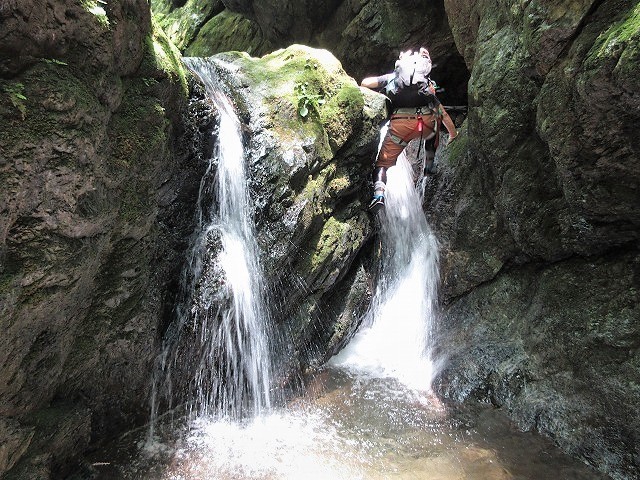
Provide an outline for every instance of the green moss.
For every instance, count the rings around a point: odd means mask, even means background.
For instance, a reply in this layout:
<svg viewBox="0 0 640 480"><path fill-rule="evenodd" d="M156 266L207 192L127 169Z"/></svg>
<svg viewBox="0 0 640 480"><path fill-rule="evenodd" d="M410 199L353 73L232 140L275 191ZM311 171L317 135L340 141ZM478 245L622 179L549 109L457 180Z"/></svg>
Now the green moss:
<svg viewBox="0 0 640 480"><path fill-rule="evenodd" d="M353 126L356 126L361 117L364 106L364 99L361 91L355 84L351 83L340 84L339 90L322 106L320 116L323 125L327 132L331 147L334 153L346 142L353 132Z"/></svg>
<svg viewBox="0 0 640 480"><path fill-rule="evenodd" d="M635 7L629 10L628 14L612 24L609 28L598 37L589 55L588 62L600 63L599 59L614 56L627 44L631 47L637 49L638 41L640 34L640 5L636 5Z"/></svg>
<svg viewBox="0 0 640 480"><path fill-rule="evenodd" d="M363 231L357 224L358 220L353 218L347 219L340 218L336 216L331 216L324 223L321 231L315 235L311 242L315 247L313 253L301 266L306 275L309 273L328 267L332 259L338 258L343 259L350 255L361 247L364 237Z"/></svg>
<svg viewBox="0 0 640 480"><path fill-rule="evenodd" d="M122 193L119 214L120 219L125 222L132 222L141 217L147 216L150 210L151 206L150 200L152 197L149 186L144 183L145 182L131 182L127 185Z"/></svg>
<svg viewBox="0 0 640 480"><path fill-rule="evenodd" d="M182 61L182 56L176 47L168 38L156 21L152 18L152 27L151 32L144 38L144 46L145 50L143 59L140 67L138 71L138 75L150 79L159 77L158 72L163 72L171 83L180 85L181 94L185 99L188 95L188 87L186 70Z"/></svg>
<svg viewBox="0 0 640 480"><path fill-rule="evenodd" d="M230 51L245 51L251 54L258 51L263 42L262 34L258 25L240 14L225 9L206 23L191 44L185 49L185 55L189 56L206 57L219 52Z"/></svg>
<svg viewBox="0 0 640 480"><path fill-rule="evenodd" d="M628 16L616 25L613 25L612 28L618 41L623 42L631 41L632 39L637 38L640 31L640 4L638 4L630 11Z"/></svg>
<svg viewBox="0 0 640 480"><path fill-rule="evenodd" d="M364 99L359 88L346 74L332 55L328 51L311 49L300 45L294 45L284 50L279 50L258 59L250 57L243 53L230 54L235 62L242 64L243 72L257 88L270 92L265 103L270 110L272 118L277 118L275 130L283 137L316 138L315 153L322 163L329 160L351 135L351 127L357 123L361 116L364 103ZM320 104L311 102L308 115L303 117L299 115L300 99L300 88L303 84L307 97L321 100Z"/></svg>
<svg viewBox="0 0 640 480"><path fill-rule="evenodd" d="M331 198L335 198L339 197L342 192L349 190L352 186L352 182L349 176L346 172L341 172L341 174L334 177L327 185L326 190L327 195Z"/></svg>
<svg viewBox="0 0 640 480"><path fill-rule="evenodd" d="M183 50L190 44L198 31L200 31L207 19L213 15L216 7L216 3L209 0L189 0L181 7L172 10L172 2L168 0L152 0L151 4L154 17L158 23L171 39L179 50Z"/></svg>
<svg viewBox="0 0 640 480"><path fill-rule="evenodd" d="M335 163L331 163L314 176L309 176L308 180L301 194L301 197L310 201L314 201L324 196L324 195L328 181L335 173L336 167Z"/></svg>
<svg viewBox="0 0 640 480"><path fill-rule="evenodd" d="M79 0L84 9L95 16L96 20L102 25L108 29L110 25L108 17L104 7L106 4L106 0Z"/></svg>
<svg viewBox="0 0 640 480"><path fill-rule="evenodd" d="M446 149L448 161L451 165L457 165L465 161L466 156L469 149L469 137L467 133L467 123L465 123L458 129L459 133L457 138L445 147Z"/></svg>
<svg viewBox="0 0 640 480"><path fill-rule="evenodd" d="M342 239L350 226L346 223L340 222L334 217L330 217L324 224L321 233L317 236L315 249L309 263L309 268L313 271L323 266L329 258L335 255L336 251L340 250L339 246L342 242Z"/></svg>
<svg viewBox="0 0 640 480"><path fill-rule="evenodd" d="M24 84L16 81L0 79L0 90L7 95L12 105L20 112L23 119L26 117L26 102L27 98L24 94Z"/></svg>
<svg viewBox="0 0 640 480"><path fill-rule="evenodd" d="M12 293L18 286L16 283L16 275L4 272L0 274L0 297ZM4 313L2 308L0 308L0 313ZM0 302L0 304L4 304L4 302Z"/></svg>
<svg viewBox="0 0 640 480"><path fill-rule="evenodd" d="M164 21L166 17L170 14L172 7L172 0L150 0L150 3L154 19L158 22L164 27Z"/></svg>
<svg viewBox="0 0 640 480"><path fill-rule="evenodd" d="M115 113L110 122L108 132L112 147L111 155L107 158L107 164L113 176L124 179L119 185L120 191L119 197L120 203L119 218L125 222L130 222L148 215L151 197L149 184L147 180L159 158L165 157L168 142L169 122L165 115L164 108L158 99L147 94L149 88L145 79L135 79L126 83L126 93L123 99L120 110Z"/></svg>
<svg viewBox="0 0 640 480"><path fill-rule="evenodd" d="M109 136L112 140L114 150L110 158L110 164L117 169L134 167L138 163L163 150L168 140L167 133L169 122L165 115L164 108L159 100L150 94L149 80L142 78L136 78L125 83L126 92L120 108L113 116L109 127Z"/></svg>
<svg viewBox="0 0 640 480"><path fill-rule="evenodd" d="M79 136L94 138L99 137L98 129L101 125L96 121L96 113L103 109L96 98L93 90L83 81L78 78L65 66L49 62L40 62L24 73L19 82L21 86L23 106L20 110L13 107L13 102L9 95L0 95L0 112L4 117L0 125L0 133L2 137L0 148L10 150L24 148L24 145L37 144L39 139L55 135L66 137ZM7 85L11 82L0 82L0 88L15 89L15 81L12 87ZM69 115L68 110L78 111L79 115Z"/></svg>
<svg viewBox="0 0 640 480"><path fill-rule="evenodd" d="M274 88L273 95L281 97L285 97L290 100L292 105L297 105L297 98L294 85L306 83L309 93L319 95L327 99L333 96L342 86L336 83L335 73L327 71L321 60L312 56L311 50L301 46L294 45L285 50L279 50L260 58L252 58L245 54L236 53L237 58L243 60L243 66L247 75L260 86ZM323 51L317 50L314 54L321 55ZM342 71L341 75L345 75Z"/></svg>

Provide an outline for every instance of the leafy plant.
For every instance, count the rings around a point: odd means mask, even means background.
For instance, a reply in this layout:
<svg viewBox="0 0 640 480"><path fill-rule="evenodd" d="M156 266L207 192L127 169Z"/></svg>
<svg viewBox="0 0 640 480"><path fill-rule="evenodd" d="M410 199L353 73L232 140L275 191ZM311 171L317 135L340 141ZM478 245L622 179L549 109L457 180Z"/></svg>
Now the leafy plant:
<svg viewBox="0 0 640 480"><path fill-rule="evenodd" d="M20 83L7 83L2 86L5 93L8 95L10 100L14 107L20 111L23 119L26 117L26 102L27 98L24 94L24 84Z"/></svg>
<svg viewBox="0 0 640 480"><path fill-rule="evenodd" d="M317 62L310 60L312 59L307 59L305 63L305 69L312 69L317 70L319 66Z"/></svg>
<svg viewBox="0 0 640 480"><path fill-rule="evenodd" d="M57 65L62 65L64 66L69 65L66 62L59 60L51 58L52 59L44 59L42 60L46 63Z"/></svg>
<svg viewBox="0 0 640 480"><path fill-rule="evenodd" d="M296 84L295 89L294 89L298 100L297 101L298 114L303 118L307 117L312 110L319 114L319 107L325 102L323 94L314 94L309 91L309 82L300 82Z"/></svg>

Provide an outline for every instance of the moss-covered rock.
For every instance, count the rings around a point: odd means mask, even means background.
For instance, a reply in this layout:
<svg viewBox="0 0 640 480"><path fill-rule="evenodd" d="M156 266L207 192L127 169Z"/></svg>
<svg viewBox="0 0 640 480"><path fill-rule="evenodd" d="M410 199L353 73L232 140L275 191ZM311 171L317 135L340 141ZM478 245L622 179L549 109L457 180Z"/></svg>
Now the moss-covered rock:
<svg viewBox="0 0 640 480"><path fill-rule="evenodd" d="M365 210L369 192L368 180L378 138L378 126L385 112L383 97L368 90L359 88L354 80L345 73L340 63L328 51L295 45L258 58L239 52L220 54L210 58L222 81L235 86L227 92L234 97L240 113L252 134L248 141L252 191L255 199L259 241L265 254L264 264L274 292L273 304L281 306L275 314L290 336L289 342L303 364L314 362L324 355L331 336L322 336L312 341L316 320L328 326L339 320L348 323L338 310L318 308L319 303L332 296L336 288L352 292L357 297L350 300L353 304L361 304L365 292L340 282L355 282L355 278L350 272L372 232L370 222ZM305 346L310 342L317 346L310 358ZM335 349L340 341L337 333L332 341ZM339 328L342 334L349 334L350 328ZM351 314L349 322L358 320Z"/></svg>
<svg viewBox="0 0 640 480"><path fill-rule="evenodd" d="M224 10L224 6L222 1L202 0L187 0L182 6L175 8L174 4L169 0L151 0L151 6L154 16L161 27L171 39L178 49L183 50L190 44L203 27L210 19Z"/></svg>
<svg viewBox="0 0 640 480"><path fill-rule="evenodd" d="M258 54L269 50L271 45L264 37L258 25L254 22L237 13L227 10L223 10L206 22L195 37L185 49L185 55L203 57L212 55L216 53L230 51L245 51L251 54Z"/></svg>
<svg viewBox="0 0 640 480"><path fill-rule="evenodd" d="M443 360L443 369L437 374L436 389L447 398L488 402L506 409L523 430L536 429L551 436L564 450L582 458L587 451L589 462L617 478L633 478L638 472L634 449L628 442L637 437L638 422L633 414L639 407L640 364L637 348L640 343L638 316L639 291L634 284L639 259L636 253L622 253L602 259L586 261L572 259L542 268L531 266L508 272L451 305L438 323L438 354Z"/></svg>
<svg viewBox="0 0 640 480"><path fill-rule="evenodd" d="M187 79L177 50L151 21L147 2L47 2L46 6L21 4L34 13L25 23L21 14L10 15L3 33L3 77L0 81L0 172L3 188L0 192L0 321L4 347L0 357L0 416L13 424L12 441L4 445L0 474L12 467L45 478L87 447L91 434L107 436L124 424L135 423L146 402L149 371L163 314L162 300L166 287L162 273L173 269L182 244L161 242L167 213L177 201L168 199L162 190L176 188L184 173L171 178L187 159L175 150L175 136L187 95ZM66 407L54 425L36 420L49 411L53 399ZM14 9L9 6L0 13L4 17ZM52 437L48 429L59 428Z"/></svg>

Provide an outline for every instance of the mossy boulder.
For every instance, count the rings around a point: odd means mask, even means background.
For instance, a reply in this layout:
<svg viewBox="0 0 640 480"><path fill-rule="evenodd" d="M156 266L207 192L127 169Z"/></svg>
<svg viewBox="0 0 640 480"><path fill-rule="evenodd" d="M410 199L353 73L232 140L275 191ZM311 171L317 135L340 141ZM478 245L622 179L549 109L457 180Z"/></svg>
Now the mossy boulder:
<svg viewBox="0 0 640 480"><path fill-rule="evenodd" d="M258 24L235 12L226 9L208 20L202 27L197 34L184 50L185 56L196 56L203 57L212 55L216 53L230 51L245 51L253 55L262 53L273 49L271 44L264 36Z"/></svg>
<svg viewBox="0 0 640 480"><path fill-rule="evenodd" d="M172 41L179 50L184 50L192 41L210 19L224 10L224 5L222 1L218 0L188 0L180 6L175 6L171 0L151 0L151 6L154 17L158 22L164 32L170 37Z"/></svg>
<svg viewBox="0 0 640 480"><path fill-rule="evenodd" d="M366 89L361 89L330 52L297 45L257 58L238 52L220 54L210 58L222 81L234 87L229 90L251 135L248 139L250 182L255 201L258 238L265 257L263 262L275 296L277 322L288 327L284 330L294 333L289 344L298 351L302 365L314 360L305 357L310 350L304 346L308 341L322 344L311 356L324 355L330 335L314 335L315 322L323 322L325 332L332 332L340 310L317 308L338 289L350 291L359 296L350 303L364 305L363 289L349 287L357 278L350 273L362 264L361 253L372 233L372 225L365 209L370 192L369 180L379 134L378 125L385 116L384 97ZM350 321L357 321L357 315L351 315Z"/></svg>

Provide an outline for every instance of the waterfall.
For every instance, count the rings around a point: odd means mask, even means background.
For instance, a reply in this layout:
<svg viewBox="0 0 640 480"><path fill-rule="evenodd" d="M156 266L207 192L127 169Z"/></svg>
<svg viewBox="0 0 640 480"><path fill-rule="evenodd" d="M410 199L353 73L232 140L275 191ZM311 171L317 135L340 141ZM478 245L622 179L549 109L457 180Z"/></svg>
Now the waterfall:
<svg viewBox="0 0 640 480"><path fill-rule="evenodd" d="M152 401L152 418L156 418L162 400L168 409L176 399L176 391L187 391L184 400L189 412L198 416L212 415L221 418L237 419L269 411L273 401L270 389L273 370L270 339L273 333L265 297L265 290L252 217L253 210L248 188L240 124L232 105L219 86L213 63L208 59L188 58L184 62L204 83L207 95L219 115L217 140L201 183L197 211L197 222L181 284L181 296L173 323L166 335L164 350L158 362Z"/></svg>
<svg viewBox="0 0 640 480"><path fill-rule="evenodd" d="M413 389L426 391L430 389L432 373L429 339L431 332L431 324L436 314L438 278L438 244L435 236L427 223L421 207L421 198L416 190L411 166L403 152L398 159L397 165L388 170L385 212L379 216L379 239L381 250L381 263L374 297L360 329L345 349L331 360L330 364L360 373L381 377L392 377Z"/></svg>
<svg viewBox="0 0 640 480"><path fill-rule="evenodd" d="M246 187L245 158L239 124L233 106L218 87L212 60L186 59L187 64L203 81L220 119L213 137L218 139L201 182L197 210L197 220L181 282L181 295L173 322L168 326L153 385L152 425L145 442L139 442L135 432L119 439L115 448L96 453L79 475L100 471L100 478L173 479L193 480L212 479L327 479L338 480L396 478L510 478L513 471L521 478L551 478L559 472L571 472L585 479L596 479L580 465L568 465L565 458L527 432L518 437L517 429L494 416L496 409L474 414L467 406L459 414L431 393L430 326L436 314L438 275L438 245L422 211L411 168L404 154L388 172L385 213L377 218L379 248L373 260L380 262L374 296L358 333L328 367L309 376L306 392L283 408L270 408L280 402L280 389L273 388L274 359L278 357L274 343L275 326L271 323L252 219L252 201ZM188 415L176 408L179 418L187 420L188 430L157 418L159 409L171 411L175 405L185 405ZM144 449L140 458L133 458L136 445ZM157 437L152 429L156 420L159 428Z"/></svg>

